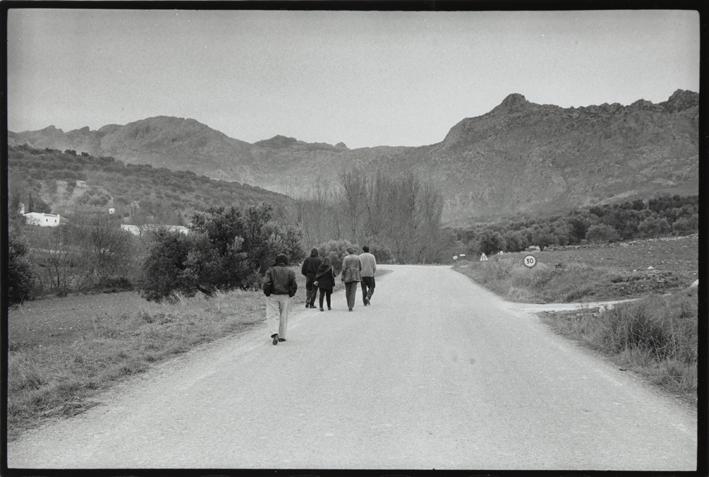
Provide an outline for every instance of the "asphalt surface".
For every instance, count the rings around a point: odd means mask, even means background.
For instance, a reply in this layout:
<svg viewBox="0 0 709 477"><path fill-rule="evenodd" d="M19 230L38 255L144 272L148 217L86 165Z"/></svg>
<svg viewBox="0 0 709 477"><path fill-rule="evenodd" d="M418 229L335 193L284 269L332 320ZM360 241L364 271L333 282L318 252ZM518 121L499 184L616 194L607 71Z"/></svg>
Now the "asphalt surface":
<svg viewBox="0 0 709 477"><path fill-rule="evenodd" d="M348 313L343 292L333 294L334 311L296 309L292 315L287 342L273 346L264 328L218 342L165 363L101 395L103 403L81 415L32 430L8 445L8 465L13 468L238 468L515 469L614 470L694 470L696 462L696 413L672 398L662 394L593 353L553 334L530 312L511 306L447 267L390 266L393 271L378 281L371 307L363 307L359 290L355 310Z"/></svg>

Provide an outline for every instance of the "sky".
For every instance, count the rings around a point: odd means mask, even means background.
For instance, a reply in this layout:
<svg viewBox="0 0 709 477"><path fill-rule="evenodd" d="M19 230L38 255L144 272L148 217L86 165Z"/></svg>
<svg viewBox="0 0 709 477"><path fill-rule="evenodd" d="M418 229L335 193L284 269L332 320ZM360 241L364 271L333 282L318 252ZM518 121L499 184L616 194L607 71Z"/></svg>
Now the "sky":
<svg viewBox="0 0 709 477"><path fill-rule="evenodd" d="M616 102L627 105L641 98L656 102L664 101L677 89L699 90L699 16L697 12L673 10L514 12L207 11L203 10L9 9L7 45L8 129L16 132L40 129L52 125L67 131L87 126L93 129L161 115L193 118L236 139L253 142L280 134L311 142L344 143L350 148L382 145L413 146L438 143L459 120L487 113L511 93L521 93L531 102L569 107Z"/></svg>

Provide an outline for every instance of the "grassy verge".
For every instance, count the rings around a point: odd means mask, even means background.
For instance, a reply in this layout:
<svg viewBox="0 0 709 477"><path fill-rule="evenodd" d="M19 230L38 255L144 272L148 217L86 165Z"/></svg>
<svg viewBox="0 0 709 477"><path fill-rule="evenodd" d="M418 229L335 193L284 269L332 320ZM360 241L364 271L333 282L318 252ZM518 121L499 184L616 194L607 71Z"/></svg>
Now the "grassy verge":
<svg viewBox="0 0 709 477"><path fill-rule="evenodd" d="M697 292L695 288L663 296L653 295L632 303L620 304L610 310L596 311L586 309L572 312L542 313L542 320L559 334L579 341L605 354L621 367L635 372L669 392L696 406L697 376Z"/></svg>
<svg viewBox="0 0 709 477"><path fill-rule="evenodd" d="M473 261L460 261L453 268L505 298L514 301L543 303L608 300L644 296L649 294L680 290L690 284L697 278L698 246L697 237L687 237L668 241L654 241L650 240L590 247L573 247L531 253L537 258L537 265L530 269L522 265L522 258L528 253L514 253L496 256L485 262Z"/></svg>
<svg viewBox="0 0 709 477"><path fill-rule="evenodd" d="M137 292L83 295L79 294L64 297L30 301L9 310L8 403L8 438L15 439L23 430L37 426L43 419L76 415L93 406L92 396L128 376L143 372L153 365L204 343L247 330L265 319L265 306L262 291L218 292L210 298L200 294L190 298L180 297L174 302L154 303L142 299ZM294 266L299 289L293 300L293 311L305 304L305 279ZM345 288L337 278L335 290Z"/></svg>
<svg viewBox="0 0 709 477"><path fill-rule="evenodd" d="M218 293L210 299L199 296L161 304L146 302L135 293L127 292L108 295L79 295L62 299L40 300L9 310L8 400L8 438L13 439L24 429L35 426L44 418L74 415L92 406L91 396L116 381L128 376L145 371L150 365L186 351L200 344L247 329L264 319L263 298L258 292L233 291L228 293Z"/></svg>

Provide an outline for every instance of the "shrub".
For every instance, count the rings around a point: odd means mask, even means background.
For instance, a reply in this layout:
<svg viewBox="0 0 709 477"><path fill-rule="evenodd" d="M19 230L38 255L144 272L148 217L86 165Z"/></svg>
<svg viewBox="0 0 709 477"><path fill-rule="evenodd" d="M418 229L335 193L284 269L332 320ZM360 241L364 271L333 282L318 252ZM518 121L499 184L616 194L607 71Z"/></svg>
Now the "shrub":
<svg viewBox="0 0 709 477"><path fill-rule="evenodd" d="M286 225L271 222L271 206L262 205L241 210L233 208L212 208L193 217L190 236L186 237L180 234L161 232L156 235L156 243L145 263L146 279L143 288L145 298L159 300L178 292L188 296L194 295L198 290L210 295L219 290L256 287L258 280L254 277L254 273L263 273L274 261L276 254L285 253L293 263L305 256L300 243L301 235L299 230Z"/></svg>
<svg viewBox="0 0 709 477"><path fill-rule="evenodd" d="M20 303L29 298L32 290L34 279L30 264L26 257L27 251L26 245L22 242L11 237L9 240L8 257L8 300L10 304Z"/></svg>
<svg viewBox="0 0 709 477"><path fill-rule="evenodd" d="M195 234L190 241L190 249L184 264L182 275L186 288L182 291L189 296L199 290L209 294L219 289L226 290L242 287L245 279L252 271L248 263L248 255L243 250L243 238L235 237L223 248L215 245L207 234Z"/></svg>
<svg viewBox="0 0 709 477"><path fill-rule="evenodd" d="M608 225L604 224L597 224L589 227L586 235L586 239L591 242L612 242L620 240L620 236L616 230L612 227Z"/></svg>
<svg viewBox="0 0 709 477"><path fill-rule="evenodd" d="M649 217L644 220L638 225L638 229L641 234L645 237L657 237L670 233L671 228L667 220L664 218Z"/></svg>
<svg viewBox="0 0 709 477"><path fill-rule="evenodd" d="M692 216L688 217L681 217L673 223L672 228L673 234L678 235L686 235L697 232L698 228L698 218L697 214L693 214Z"/></svg>
<svg viewBox="0 0 709 477"><path fill-rule="evenodd" d="M347 255L347 249L353 247L356 251L356 253L361 253L360 245L353 244L347 240L341 240L331 240L317 246L320 257L329 257L332 266L336 274L341 271L343 257Z"/></svg>
<svg viewBox="0 0 709 477"><path fill-rule="evenodd" d="M393 263L394 259L393 255L390 249L387 247L375 244L369 244L370 252L375 256L377 263L381 263L384 264L389 263Z"/></svg>
<svg viewBox="0 0 709 477"><path fill-rule="evenodd" d="M164 229L154 232L154 242L143 265L145 277L142 293L147 300L160 300L171 295L176 289L187 293L191 291L183 274L186 267L186 261L190 250L189 240L186 236L178 232L170 232Z"/></svg>
<svg viewBox="0 0 709 477"><path fill-rule="evenodd" d="M598 320L599 336L605 349L615 353L630 349L638 348L646 351L657 360L670 359L686 363L695 363L697 358L697 313L696 290L668 296L652 296L637 302L619 305L601 314Z"/></svg>
<svg viewBox="0 0 709 477"><path fill-rule="evenodd" d="M523 251L527 248L528 244L526 239L520 231L516 231L514 232L507 232L504 237L506 244L506 251L513 252Z"/></svg>
<svg viewBox="0 0 709 477"><path fill-rule="evenodd" d="M506 248L505 240L499 232L488 230L484 230L479 236L477 240L478 244L478 250L483 253L490 255Z"/></svg>

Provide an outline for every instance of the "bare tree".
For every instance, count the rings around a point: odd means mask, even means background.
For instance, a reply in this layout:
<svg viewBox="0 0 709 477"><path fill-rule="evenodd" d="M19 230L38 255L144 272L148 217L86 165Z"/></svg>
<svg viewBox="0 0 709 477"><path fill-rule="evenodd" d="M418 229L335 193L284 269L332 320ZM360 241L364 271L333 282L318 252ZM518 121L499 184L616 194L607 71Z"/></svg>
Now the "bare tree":
<svg viewBox="0 0 709 477"><path fill-rule="evenodd" d="M351 170L340 173L340 183L342 186L342 194L346 216L349 234L352 239L357 240L363 235L362 225L364 215L366 211L367 183L367 178L360 170Z"/></svg>

